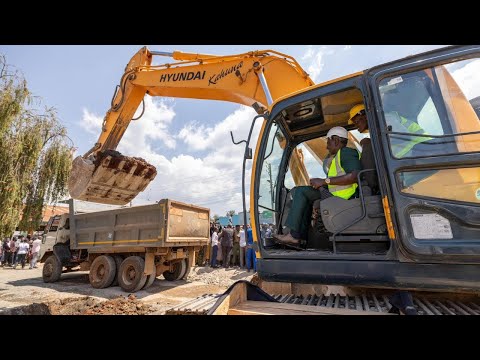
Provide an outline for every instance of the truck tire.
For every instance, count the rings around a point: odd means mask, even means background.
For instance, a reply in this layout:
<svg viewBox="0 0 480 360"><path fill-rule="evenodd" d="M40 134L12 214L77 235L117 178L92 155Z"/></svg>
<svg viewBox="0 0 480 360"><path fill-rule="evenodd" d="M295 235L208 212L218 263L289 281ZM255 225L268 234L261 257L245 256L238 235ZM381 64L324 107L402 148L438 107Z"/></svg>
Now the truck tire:
<svg viewBox="0 0 480 360"><path fill-rule="evenodd" d="M114 255L113 258L115 262L116 266L115 276L112 285L111 283L112 288L114 286L118 286L118 275L121 264L123 261L123 257L119 255Z"/></svg>
<svg viewBox="0 0 480 360"><path fill-rule="evenodd" d="M143 288L144 289L146 289L150 287L153 283L156 277L156 268L152 274L148 275L147 276L147 280Z"/></svg>
<svg viewBox="0 0 480 360"><path fill-rule="evenodd" d="M91 266L89 276L90 283L94 288L101 289L109 287L112 283L114 279L116 272L116 267L114 259L110 256L102 255L94 259Z"/></svg>
<svg viewBox="0 0 480 360"><path fill-rule="evenodd" d="M46 283L50 283L55 282L59 280L62 272L62 266L59 261L57 257L54 255L50 255L46 260L43 267L42 274L43 281Z"/></svg>
<svg viewBox="0 0 480 360"><path fill-rule="evenodd" d="M190 272L191 268L190 264L189 263L188 258L186 258L185 260L184 258L185 264L185 271L183 275L180 279L186 279L188 276Z"/></svg>
<svg viewBox="0 0 480 360"><path fill-rule="evenodd" d="M118 275L118 280L120 287L124 290L128 292L135 292L140 290L145 284L147 280L147 276L144 274L144 270L145 264L144 259L138 256L131 256L122 261Z"/></svg>
<svg viewBox="0 0 480 360"><path fill-rule="evenodd" d="M174 281L182 279L182 278L185 274L186 270L186 263L185 259L181 259L183 260L177 262L173 264L173 271L167 271L163 272L163 274L164 278L168 281Z"/></svg>

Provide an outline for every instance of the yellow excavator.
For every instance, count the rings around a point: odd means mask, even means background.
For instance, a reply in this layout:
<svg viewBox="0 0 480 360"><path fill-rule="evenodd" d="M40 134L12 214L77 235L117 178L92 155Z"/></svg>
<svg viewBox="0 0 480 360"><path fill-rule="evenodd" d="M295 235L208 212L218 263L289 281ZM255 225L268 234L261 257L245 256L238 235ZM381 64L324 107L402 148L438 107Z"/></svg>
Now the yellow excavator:
<svg viewBox="0 0 480 360"><path fill-rule="evenodd" d="M226 56L153 52L143 47L129 62L105 119L99 141L84 156L75 159L69 186L73 198L112 204L127 204L156 176L155 168L141 159L122 156L114 150L145 95L225 100L254 107L258 115L253 119L245 147L243 171L253 152L249 147L253 127L260 118L262 123L253 158L248 216L244 190L244 223L251 223L259 279L269 284L322 284L375 289L399 289L423 292L407 301L422 314L480 314L480 122L476 110L480 93L480 46L452 46L401 59L316 85L292 57L270 50ZM337 125L347 129L351 147L363 152L360 141L363 137L349 121L350 111L355 105L362 105L367 118L372 154L372 166L361 170L358 175L358 194L347 200L335 196L312 204L312 217L305 243L295 249L279 243L269 234L284 234L289 230L286 224L296 186L308 184L311 177L326 178L322 165L326 154L326 133ZM390 306L377 291L372 297L363 296L338 298L313 295L307 298L281 297L296 304L364 309L375 307L381 312ZM247 312L249 291L245 290L226 305L217 303L215 309L226 314L241 298L245 305L241 311ZM154 55L171 55L177 62L158 66L150 65ZM469 302L458 302L443 296L469 294ZM265 225L265 214L274 214ZM415 133L412 128L422 128L421 133ZM434 292L433 298L424 294ZM245 176L241 184L245 190ZM286 308L293 310L291 302Z"/></svg>

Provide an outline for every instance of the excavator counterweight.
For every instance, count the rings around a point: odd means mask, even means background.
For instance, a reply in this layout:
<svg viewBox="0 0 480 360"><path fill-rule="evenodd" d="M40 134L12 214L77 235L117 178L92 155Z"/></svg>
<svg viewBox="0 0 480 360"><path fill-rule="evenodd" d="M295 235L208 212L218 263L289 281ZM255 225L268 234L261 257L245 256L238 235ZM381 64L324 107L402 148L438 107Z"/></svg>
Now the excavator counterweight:
<svg viewBox="0 0 480 360"><path fill-rule="evenodd" d="M234 55L220 56L175 52L171 53L152 51L143 46L132 58L127 66L112 100L111 108L107 113L104 119L100 136L96 144L90 151L74 160L69 182L69 191L72 198L82 200L101 203L123 205L133 200L156 176L157 172L155 167L140 158L125 156L116 151L117 146L145 95L220 100L233 102L253 107L258 113L264 113L275 99L315 84L293 57L270 50L256 51ZM172 57L177 62L161 65L151 65L153 55L167 56Z"/></svg>

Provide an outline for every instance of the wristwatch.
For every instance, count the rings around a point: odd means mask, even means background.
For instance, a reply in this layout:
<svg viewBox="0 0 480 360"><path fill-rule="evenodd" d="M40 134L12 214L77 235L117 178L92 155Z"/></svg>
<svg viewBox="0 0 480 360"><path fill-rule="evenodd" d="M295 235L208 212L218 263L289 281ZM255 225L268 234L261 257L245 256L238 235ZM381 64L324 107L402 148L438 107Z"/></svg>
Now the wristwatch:
<svg viewBox="0 0 480 360"><path fill-rule="evenodd" d="M327 177L325 180L325 182L326 184L330 184L331 180L331 179Z"/></svg>

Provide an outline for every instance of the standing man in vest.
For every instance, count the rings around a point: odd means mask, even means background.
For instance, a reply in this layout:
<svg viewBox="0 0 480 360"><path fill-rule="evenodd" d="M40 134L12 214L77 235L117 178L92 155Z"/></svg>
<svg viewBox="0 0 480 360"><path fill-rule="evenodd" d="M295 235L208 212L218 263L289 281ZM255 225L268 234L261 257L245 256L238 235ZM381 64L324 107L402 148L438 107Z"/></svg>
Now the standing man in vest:
<svg viewBox="0 0 480 360"><path fill-rule="evenodd" d="M295 189L292 205L285 224L290 228L290 233L282 235L276 235L275 238L281 243L292 245L299 245L306 237L311 216L313 202L319 199L323 200L332 196L337 196L345 199L349 199L355 196L357 189L357 174L361 169L361 165L358 152L354 149L346 147L348 140L348 133L346 129L342 127L332 127L327 134L327 148L329 155L324 162L324 170L328 178L313 178L309 181L311 186L300 186Z"/></svg>

